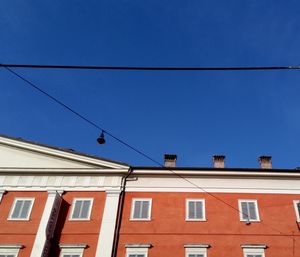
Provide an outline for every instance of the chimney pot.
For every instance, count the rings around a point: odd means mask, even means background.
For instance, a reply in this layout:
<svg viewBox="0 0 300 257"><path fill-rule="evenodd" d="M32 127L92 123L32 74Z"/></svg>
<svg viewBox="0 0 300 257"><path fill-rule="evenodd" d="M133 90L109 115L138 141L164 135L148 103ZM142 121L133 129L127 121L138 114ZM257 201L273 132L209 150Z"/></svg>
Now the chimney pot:
<svg viewBox="0 0 300 257"><path fill-rule="evenodd" d="M167 167L176 167L176 165L177 155L173 154L165 154L164 157L164 166Z"/></svg>
<svg viewBox="0 0 300 257"><path fill-rule="evenodd" d="M225 156L223 155L214 155L213 158L213 167L216 168L225 168Z"/></svg>
<svg viewBox="0 0 300 257"><path fill-rule="evenodd" d="M260 168L263 169L272 169L272 157L270 156L260 156L259 158Z"/></svg>

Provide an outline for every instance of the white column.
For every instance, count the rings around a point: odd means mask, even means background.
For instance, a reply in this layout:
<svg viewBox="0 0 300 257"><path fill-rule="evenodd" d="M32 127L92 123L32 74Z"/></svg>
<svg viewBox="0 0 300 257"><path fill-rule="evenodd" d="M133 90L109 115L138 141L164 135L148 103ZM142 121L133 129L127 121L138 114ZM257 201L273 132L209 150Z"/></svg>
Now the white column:
<svg viewBox="0 0 300 257"><path fill-rule="evenodd" d="M48 191L48 196L38 229L33 247L30 257L41 257L48 254L43 253L45 248L47 247L47 245L49 234L53 234L55 227L56 223L52 221L53 217L52 216L58 215L58 212L60 207L60 200L59 202L57 198L58 198L57 191ZM55 206L55 205L59 205L59 206Z"/></svg>
<svg viewBox="0 0 300 257"><path fill-rule="evenodd" d="M99 235L97 249L96 253L96 257L111 257L113 247L114 235L116 223L118 208L120 194L120 190L117 190L113 191L106 191L106 200L103 214L101 227Z"/></svg>
<svg viewBox="0 0 300 257"><path fill-rule="evenodd" d="M5 192L5 190L0 190L0 203L1 203L3 195Z"/></svg>

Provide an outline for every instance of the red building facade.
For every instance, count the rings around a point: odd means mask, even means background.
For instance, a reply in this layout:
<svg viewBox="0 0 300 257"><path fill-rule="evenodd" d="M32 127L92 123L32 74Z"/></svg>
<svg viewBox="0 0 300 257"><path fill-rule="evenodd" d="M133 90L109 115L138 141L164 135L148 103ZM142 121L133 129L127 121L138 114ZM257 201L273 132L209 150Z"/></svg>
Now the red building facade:
<svg viewBox="0 0 300 257"><path fill-rule="evenodd" d="M176 257L220 257L224 256L259 257L300 257L300 172L296 169L272 169L271 159L266 156L260 157L260 167L256 169L236 169L224 168L224 156L214 156L213 168L186 168L176 167L176 155L165 155L165 167L130 167L126 164L86 155L12 138L0 136L0 257L50 256L57 257L153 257L171 256Z"/></svg>

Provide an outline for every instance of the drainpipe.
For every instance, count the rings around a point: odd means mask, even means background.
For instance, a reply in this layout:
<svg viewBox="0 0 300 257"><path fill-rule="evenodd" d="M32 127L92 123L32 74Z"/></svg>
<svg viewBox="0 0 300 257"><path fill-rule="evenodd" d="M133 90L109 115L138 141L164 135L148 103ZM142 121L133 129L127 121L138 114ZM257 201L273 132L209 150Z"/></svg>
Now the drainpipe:
<svg viewBox="0 0 300 257"><path fill-rule="evenodd" d="M115 231L114 236L114 240L112 253L112 257L116 257L117 255L117 250L119 239L119 234L121 226L123 210L125 197L126 182L128 177L130 176L133 171L134 170L130 167L127 173L123 178L122 176L121 185L121 191L119 201L117 217Z"/></svg>

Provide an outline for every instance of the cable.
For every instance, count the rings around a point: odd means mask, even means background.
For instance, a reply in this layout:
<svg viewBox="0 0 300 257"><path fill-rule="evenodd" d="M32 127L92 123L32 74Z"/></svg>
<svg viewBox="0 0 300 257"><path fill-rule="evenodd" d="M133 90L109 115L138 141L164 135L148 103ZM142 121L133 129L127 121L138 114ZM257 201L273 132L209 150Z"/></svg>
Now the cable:
<svg viewBox="0 0 300 257"><path fill-rule="evenodd" d="M8 67L3 66L5 69L9 71L9 72L25 82L30 86L36 90L43 94L72 113L88 123L94 127L100 130L122 144L139 154L153 162L161 166L161 164L145 154L140 150L132 146L123 140L122 140L115 136L111 133L103 128L103 127L98 125L94 122L85 117L73 109L45 91L24 77L19 74Z"/></svg>
<svg viewBox="0 0 300 257"><path fill-rule="evenodd" d="M146 66L142 67L134 66L97 66L85 65L87 66L81 65L51 65L29 64L0 64L0 67L11 68L27 68L36 69L34 68L43 69L70 69L93 70L116 70L139 71L238 71L271 70L299 70L300 66L263 66L241 67L162 67Z"/></svg>
<svg viewBox="0 0 300 257"><path fill-rule="evenodd" d="M48 97L55 102L60 105L91 125L100 130L101 130L114 139L147 159L160 166L166 169L187 182L197 188L203 191L203 192L221 202L232 209L236 211L240 214L245 214L242 212L237 208L229 204L220 198L213 194L207 191L190 180L177 173L173 170L167 167L166 167L162 164L136 148L132 146L128 143L121 139L120 139L109 132L94 122L85 117L73 109L62 102L39 87L32 82L22 76L8 67L1 65L12 74L17 77L36 90ZM272 227L263 223L266 226L277 232L282 235L288 237L292 237L289 235L287 235L279 230ZM293 236L292 239L294 240Z"/></svg>

